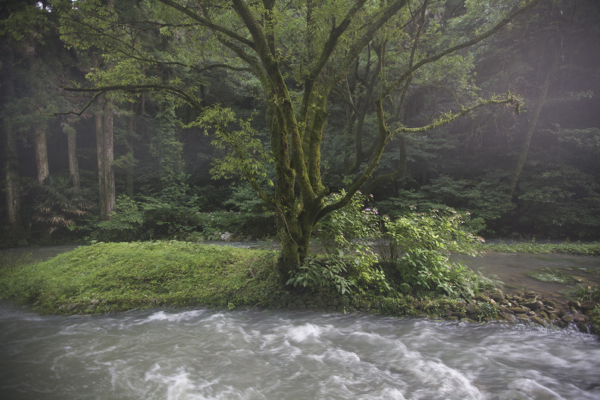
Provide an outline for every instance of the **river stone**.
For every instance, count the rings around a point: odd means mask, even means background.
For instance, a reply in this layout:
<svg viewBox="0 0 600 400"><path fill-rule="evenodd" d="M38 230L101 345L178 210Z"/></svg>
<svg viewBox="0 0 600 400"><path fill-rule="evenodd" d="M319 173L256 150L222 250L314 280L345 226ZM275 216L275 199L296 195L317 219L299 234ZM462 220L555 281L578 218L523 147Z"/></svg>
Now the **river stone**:
<svg viewBox="0 0 600 400"><path fill-rule="evenodd" d="M463 312L457 311L459 312L453 312L452 311L451 316L454 316L458 318L466 318L466 314L467 313Z"/></svg>
<svg viewBox="0 0 600 400"><path fill-rule="evenodd" d="M519 307L514 307L510 308L510 311L516 314L523 314L527 312L528 311L523 308Z"/></svg>
<svg viewBox="0 0 600 400"><path fill-rule="evenodd" d="M574 308L578 309L582 307L581 306L580 302L572 300L571 299L568 303L568 305L570 308Z"/></svg>
<svg viewBox="0 0 600 400"><path fill-rule="evenodd" d="M490 297L497 302L502 302L505 300L505 296L503 292L501 290L497 289Z"/></svg>
<svg viewBox="0 0 600 400"><path fill-rule="evenodd" d="M568 315L565 315L561 317L561 320L567 323L571 323L573 320L573 318Z"/></svg>
<svg viewBox="0 0 600 400"><path fill-rule="evenodd" d="M534 301L532 302L527 302L522 304L522 307L526 307L531 309L532 310L536 310L542 307L544 305L539 301Z"/></svg>
<svg viewBox="0 0 600 400"><path fill-rule="evenodd" d="M529 319L527 315L525 314L515 314L515 317L522 321L529 322Z"/></svg>
<svg viewBox="0 0 600 400"><path fill-rule="evenodd" d="M475 300L485 302L490 302L490 298L489 297L482 294L479 294L474 297Z"/></svg>
<svg viewBox="0 0 600 400"><path fill-rule="evenodd" d="M586 315L582 314L578 314L573 317L573 322L578 323L586 323L590 321L590 318Z"/></svg>
<svg viewBox="0 0 600 400"><path fill-rule="evenodd" d="M566 315L566 311L565 310L561 308L562 309L558 309L557 314L560 317L562 317Z"/></svg>
<svg viewBox="0 0 600 400"><path fill-rule="evenodd" d="M593 310L596 306L596 303L592 301L587 301L582 304L581 305L581 309L584 311L589 311Z"/></svg>
<svg viewBox="0 0 600 400"><path fill-rule="evenodd" d="M547 322L540 318L536 316L532 316L531 319L534 322L542 326L546 327L548 326Z"/></svg>
<svg viewBox="0 0 600 400"><path fill-rule="evenodd" d="M499 315L505 320L509 322L517 322L517 320L514 315L511 314L506 312L500 312Z"/></svg>
<svg viewBox="0 0 600 400"><path fill-rule="evenodd" d="M73 303L71 304L70 304L66 307L67 311L71 311L75 309L78 305L79 304Z"/></svg>
<svg viewBox="0 0 600 400"><path fill-rule="evenodd" d="M559 319L554 321L554 325L555 325L561 328L566 328L568 325L569 324L564 321Z"/></svg>

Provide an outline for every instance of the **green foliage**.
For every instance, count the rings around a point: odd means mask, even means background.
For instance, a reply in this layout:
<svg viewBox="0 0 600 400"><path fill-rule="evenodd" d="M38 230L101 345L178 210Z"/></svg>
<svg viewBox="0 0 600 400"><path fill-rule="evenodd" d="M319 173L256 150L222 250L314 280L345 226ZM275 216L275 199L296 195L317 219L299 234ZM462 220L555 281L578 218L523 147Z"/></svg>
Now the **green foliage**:
<svg viewBox="0 0 600 400"><path fill-rule="evenodd" d="M509 243L501 242L497 244L486 244L484 248L487 250L509 253L529 253L538 254L557 253L583 255L600 255L600 242L581 243L581 242L547 243L541 243L533 241L531 242L513 242Z"/></svg>
<svg viewBox="0 0 600 400"><path fill-rule="evenodd" d="M307 257L301 265L294 271L292 276L286 283L286 285L300 286L306 288L333 287L342 295L350 292L352 288L356 286L353 280L346 278L347 274L347 264L342 257L328 257L324 260L311 257Z"/></svg>
<svg viewBox="0 0 600 400"><path fill-rule="evenodd" d="M36 310L46 313L101 313L124 310L139 307L155 307L159 305L189 305L198 304L225 307L232 303L238 306L254 306L262 303L268 306L271 296L277 296L280 290L274 263L265 257L264 251L211 246L172 241L168 242L104 243L79 248L71 252L60 255L46 262L28 265L9 270L3 270L0 279L0 298L10 297L19 302L33 304Z"/></svg>
<svg viewBox="0 0 600 400"><path fill-rule="evenodd" d="M78 187L72 187L69 179L60 177L48 177L37 189L38 193L34 208L33 221L37 224L43 225L45 230L50 234L62 228L66 228L72 231L81 228L76 224L84 218L94 206L94 202L90 201L91 194L89 189L82 189Z"/></svg>
<svg viewBox="0 0 600 400"><path fill-rule="evenodd" d="M393 220L385 215L383 219L386 232L383 242L380 246L384 264L388 264L388 269L395 269L395 277L394 282L398 284L404 283L414 290L431 290L444 292L452 296L465 295L472 295L472 284L475 280L460 263L451 263L449 257L451 252L476 255L478 242L472 234L462 230L463 216L455 211L449 209L445 211L434 210L429 213L421 213L409 214Z"/></svg>
<svg viewBox="0 0 600 400"><path fill-rule="evenodd" d="M140 207L139 203L125 195L121 195L116 202L116 211L112 213L110 221L100 221L95 225L101 230L92 232L92 236L95 240L112 241L130 241L137 240L143 233L142 227L145 221L144 215Z"/></svg>
<svg viewBox="0 0 600 400"><path fill-rule="evenodd" d="M570 297L580 301L588 301L588 300L600 303L600 286L596 286L592 287L580 284L576 285L578 286L564 292ZM599 311L594 310L595 313ZM598 309L598 306L595 307Z"/></svg>
<svg viewBox="0 0 600 400"><path fill-rule="evenodd" d="M198 229L198 220L196 216L199 211L198 205L199 201L198 196L188 194L190 188L180 180L178 184L173 184L165 188L159 193L153 196L149 195L142 196L136 201L124 195L117 198L116 210L111 216L111 220L98 222L96 226L99 230L94 230L91 235L92 239L104 241L123 241L140 240L156 238L178 238L185 239L189 234Z"/></svg>

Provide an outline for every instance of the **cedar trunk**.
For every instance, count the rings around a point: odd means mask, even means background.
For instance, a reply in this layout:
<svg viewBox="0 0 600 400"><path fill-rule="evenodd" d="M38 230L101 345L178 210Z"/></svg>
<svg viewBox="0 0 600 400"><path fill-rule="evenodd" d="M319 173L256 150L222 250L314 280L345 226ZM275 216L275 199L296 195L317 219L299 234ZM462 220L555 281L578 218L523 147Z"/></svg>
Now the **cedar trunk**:
<svg viewBox="0 0 600 400"><path fill-rule="evenodd" d="M34 127L35 154L36 163L37 169L37 180L39 184L42 184L49 176L48 156L47 152L46 133L44 128L40 126Z"/></svg>

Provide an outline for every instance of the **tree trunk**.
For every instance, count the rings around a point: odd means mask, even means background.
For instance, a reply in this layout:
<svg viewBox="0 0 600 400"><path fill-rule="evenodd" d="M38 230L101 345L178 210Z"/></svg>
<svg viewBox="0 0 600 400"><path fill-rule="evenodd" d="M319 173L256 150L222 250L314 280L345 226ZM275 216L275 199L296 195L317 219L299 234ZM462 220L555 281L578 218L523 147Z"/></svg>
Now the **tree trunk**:
<svg viewBox="0 0 600 400"><path fill-rule="evenodd" d="M70 177L71 183L73 187L80 187L79 174L78 167L77 150L76 137L76 133L74 129L70 129L67 134L68 142L68 156Z"/></svg>
<svg viewBox="0 0 600 400"><path fill-rule="evenodd" d="M19 175L16 136L8 123L4 120L5 148L4 166L5 174L5 187L8 223L11 229L11 233L15 237L22 233L23 229L20 212L20 194Z"/></svg>
<svg viewBox="0 0 600 400"><path fill-rule="evenodd" d="M47 152L46 135L45 129L40 126L34 127L35 154L36 163L37 169L37 180L39 184L42 184L49 176L48 156Z"/></svg>
<svg viewBox="0 0 600 400"><path fill-rule="evenodd" d="M127 196L133 199L133 167L134 169L133 160L133 143L134 125L135 119L132 105L131 110L131 114L127 123L127 155L130 161L127 165L125 169L126 183Z"/></svg>
<svg viewBox="0 0 600 400"><path fill-rule="evenodd" d="M105 205L106 209L105 213L107 221L111 218L111 214L115 209L116 198L115 191L114 164L114 149L113 116L113 108L112 101L106 101L103 108L103 126L104 136L103 134L104 144L103 152L104 158L105 184Z"/></svg>
<svg viewBox="0 0 600 400"><path fill-rule="evenodd" d="M106 195L105 172L104 141L103 118L102 111L98 109L95 113L96 146L98 170L98 178L99 198L100 220L107 220L106 209Z"/></svg>
<svg viewBox="0 0 600 400"><path fill-rule="evenodd" d="M509 185L509 196L512 197L516 189L522 171L526 162L527 157L533 133L535 132L539 116L544 106L548 90L550 86L558 65L559 57L558 51L556 52L552 66L549 68L545 78L537 104L529 123L528 129L525 136L525 139L522 145L517 163Z"/></svg>

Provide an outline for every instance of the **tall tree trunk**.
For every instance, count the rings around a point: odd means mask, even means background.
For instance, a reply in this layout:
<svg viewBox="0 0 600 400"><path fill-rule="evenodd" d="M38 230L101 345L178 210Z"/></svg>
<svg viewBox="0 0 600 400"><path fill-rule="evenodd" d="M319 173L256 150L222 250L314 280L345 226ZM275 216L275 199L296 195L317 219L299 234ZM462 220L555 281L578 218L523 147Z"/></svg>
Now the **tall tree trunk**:
<svg viewBox="0 0 600 400"><path fill-rule="evenodd" d="M508 192L510 197L512 197L516 189L521 174L527 159L528 152L533 134L536 130L539 116L544 106L548 90L550 86L559 62L559 52L555 51L554 59L552 65L548 70L544 81L536 107L530 119L525 138L520 151L518 160L510 182Z"/></svg>
<svg viewBox="0 0 600 400"><path fill-rule="evenodd" d="M11 232L15 237L22 233L23 228L20 211L20 193L18 161L17 151L16 134L5 120L3 124L5 137L5 153L4 157L5 187L8 223L11 229Z"/></svg>
<svg viewBox="0 0 600 400"><path fill-rule="evenodd" d="M127 140L128 154L129 162L126 167L126 189L127 195L132 199L134 195L134 151L133 143L134 133L134 121L135 119L132 105L132 113L129 117L128 122L128 136Z"/></svg>
<svg viewBox="0 0 600 400"><path fill-rule="evenodd" d="M73 187L80 187L79 175L77 153L76 132L74 129L70 129L67 134L68 142L68 156L70 177L71 183Z"/></svg>
<svg viewBox="0 0 600 400"><path fill-rule="evenodd" d="M115 209L116 198L115 193L114 162L114 143L113 120L113 106L112 101L108 100L104 103L103 114L104 147L103 151L104 159L105 183L106 187L105 192L105 199L106 215L107 219L111 219L111 214Z"/></svg>
<svg viewBox="0 0 600 400"><path fill-rule="evenodd" d="M100 213L100 220L107 220L106 209L106 195L105 172L104 141L103 118L102 111L98 109L95 113L96 146L98 170L99 205Z"/></svg>
<svg viewBox="0 0 600 400"><path fill-rule="evenodd" d="M48 159L46 137L46 132L44 128L40 126L36 126L34 129L35 155L37 170L37 180L40 184L44 182L49 176L49 172Z"/></svg>

